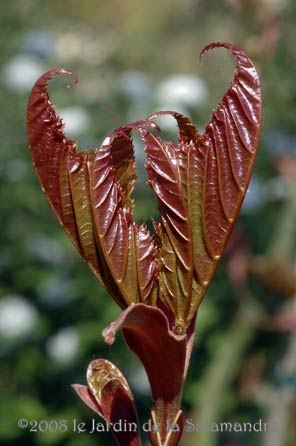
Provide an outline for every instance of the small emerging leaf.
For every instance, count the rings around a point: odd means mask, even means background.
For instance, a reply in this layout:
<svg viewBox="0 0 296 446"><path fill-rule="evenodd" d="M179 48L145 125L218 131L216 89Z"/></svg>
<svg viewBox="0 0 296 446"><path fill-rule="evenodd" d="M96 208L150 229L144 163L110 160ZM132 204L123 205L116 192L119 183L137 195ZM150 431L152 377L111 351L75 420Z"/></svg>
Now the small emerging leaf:
<svg viewBox="0 0 296 446"><path fill-rule="evenodd" d="M102 359L92 360L88 367L87 374L87 379L88 387L76 384L72 386L80 398L92 409L102 417L108 424L111 431L119 446L141 446L139 431L139 425L133 395L125 378L118 368L109 361ZM123 420L125 424L122 426Z"/></svg>

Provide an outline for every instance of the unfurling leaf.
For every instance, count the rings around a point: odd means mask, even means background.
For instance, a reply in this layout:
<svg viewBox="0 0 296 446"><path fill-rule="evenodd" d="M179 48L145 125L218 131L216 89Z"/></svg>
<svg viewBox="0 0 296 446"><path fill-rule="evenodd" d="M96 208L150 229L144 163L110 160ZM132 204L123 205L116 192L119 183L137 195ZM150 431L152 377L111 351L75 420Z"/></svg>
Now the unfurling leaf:
<svg viewBox="0 0 296 446"><path fill-rule="evenodd" d="M134 223L132 217L133 204L130 196L135 182L135 161L131 135L131 130L148 122L141 121L130 126L120 128L108 136L99 150L93 151L79 151L75 143L64 135L62 122L56 113L48 95L47 83L55 74L66 74L75 77L71 72L64 70L53 70L46 73L36 82L29 99L27 117L28 138L34 165L43 189L55 213L72 241L98 278L122 308L132 303L143 302L150 305L157 277L156 244L144 224L139 226Z"/></svg>
<svg viewBox="0 0 296 446"><path fill-rule="evenodd" d="M178 147L146 131L141 132L147 155L147 168L149 183L158 200L161 219L156 229L161 241L160 254L161 267L159 277L159 293L161 300L169 305L176 317L175 331L181 333L196 312L210 282L226 244L239 211L250 180L259 141L261 122L261 94L259 78L253 64L245 54L231 43L217 43L206 46L200 56L210 49L219 46L227 47L235 55L237 64L234 79L218 107L214 112L204 134L200 135L198 131L187 118L176 112L159 112L151 115L151 119L163 114L170 114L176 119L179 129Z"/></svg>
<svg viewBox="0 0 296 446"><path fill-rule="evenodd" d="M194 320L188 331L181 336L177 335L170 330L167 318L160 309L141 304L135 304L123 311L116 321L112 322L103 332L104 340L111 345L114 341L116 332L120 330L128 346L138 357L145 368L150 383L154 404L153 408L154 418L153 422L158 428L157 435L161 437L161 442L153 441L151 437L156 436L154 431L149 433L153 445L168 444L177 445L182 432L182 417L180 409L180 400L193 344L194 332ZM174 441L164 443L168 433L167 426L178 422L178 432Z"/></svg>
<svg viewBox="0 0 296 446"><path fill-rule="evenodd" d="M56 113L48 95L47 83L55 74L66 74L75 78L71 72L63 70L53 70L46 73L36 82L29 99L28 110L28 137L34 164L42 186L59 220L81 254L99 279L122 308L138 302L162 308L174 327L174 332L183 336L193 319L216 269L236 219L249 183L258 145L261 122L261 94L259 78L252 61L240 49L230 43L212 43L202 50L201 57L211 48L224 47L231 51L236 59L236 71L230 86L202 135L186 116L171 111L154 113L147 119L117 129L106 138L100 148L93 151L78 151L76 144L64 134L61 120ZM152 236L145 225L136 225L133 221L133 202L131 196L136 178L134 153L131 134L134 130L139 132L143 140L147 158L148 181L159 203L160 221L155 224L156 235ZM177 147L152 132L152 128L159 130L153 119L162 114L169 114L176 119L179 129L179 139Z"/></svg>
<svg viewBox="0 0 296 446"><path fill-rule="evenodd" d="M141 444L139 433L139 424L133 396L128 384L125 378L118 368L112 363L104 359L95 359L89 365L87 371L87 387L82 385L76 384L72 385L77 394L88 406L102 417L108 424L109 428L117 442L121 446L140 446Z"/></svg>

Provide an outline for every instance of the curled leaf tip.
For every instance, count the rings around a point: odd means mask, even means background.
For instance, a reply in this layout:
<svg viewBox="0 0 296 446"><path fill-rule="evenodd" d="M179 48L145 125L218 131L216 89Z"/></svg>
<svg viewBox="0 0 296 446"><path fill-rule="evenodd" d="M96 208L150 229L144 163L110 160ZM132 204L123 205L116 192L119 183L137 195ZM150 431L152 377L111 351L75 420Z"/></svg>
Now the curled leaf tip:
<svg viewBox="0 0 296 446"><path fill-rule="evenodd" d="M58 68L56 69L52 69L44 73L38 80L35 85L36 88L40 87L44 89L45 88L46 88L48 82L56 76L61 75L66 75L72 78L72 82L66 86L68 87L66 88L71 88L75 86L78 82L78 76L73 72L69 70L62 68Z"/></svg>
<svg viewBox="0 0 296 446"><path fill-rule="evenodd" d="M233 79L205 128L204 134L200 134L196 126L185 115L172 111L158 111L145 118L118 128L109 134L98 149L91 151L79 151L76 143L66 136L61 119L56 112L48 94L47 83L55 75L69 75L76 84L77 76L69 70L61 69L50 70L39 78L32 90L28 103L27 122L28 138L34 165L42 187L56 215L76 247L97 277L122 308L138 303L165 308L164 312L175 316L173 331L177 333L185 333L194 317L209 285L233 227L249 183L259 142L261 122L261 97L260 80L254 65L247 55L235 45L227 42L216 42L205 45L200 54L200 61L206 52L217 47L225 47L236 57L236 68ZM134 204L132 194L136 179L136 162L132 137L132 131L137 131L144 142L148 180L158 202L160 221L154 225L155 234L151 234L145 225L137 225L133 220ZM165 115L171 116L176 120L179 131L177 146L158 135L161 130L155 119ZM105 341L112 343L114 335L110 332Z"/></svg>
<svg viewBox="0 0 296 446"><path fill-rule="evenodd" d="M221 47L225 48L229 50L235 55L237 52L242 53L242 52L239 47L229 42L212 42L210 43L205 45L200 52L199 57L200 62L202 62L204 56L208 51L212 49Z"/></svg>

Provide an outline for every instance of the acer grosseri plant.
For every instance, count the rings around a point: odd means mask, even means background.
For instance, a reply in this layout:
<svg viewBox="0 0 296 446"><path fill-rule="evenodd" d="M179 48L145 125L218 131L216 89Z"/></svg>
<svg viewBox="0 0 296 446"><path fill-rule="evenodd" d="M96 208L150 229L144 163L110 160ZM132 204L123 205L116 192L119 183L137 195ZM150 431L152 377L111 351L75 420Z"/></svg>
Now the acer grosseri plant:
<svg viewBox="0 0 296 446"><path fill-rule="evenodd" d="M252 62L242 50L230 43L212 43L203 48L200 58L209 50L216 47L224 47L231 51L236 60L236 69L233 80L202 134L188 118L174 111L159 111L144 119L118 128L108 135L97 150L80 151L75 142L65 135L61 118L57 115L48 93L47 82L54 76L64 74L78 81L72 72L62 69L51 70L41 76L34 86L29 98L27 116L27 132L33 162L43 190L55 214L73 243L95 275L122 309L121 315L102 332L107 344L113 344L116 332L120 329L128 346L138 357L144 366L150 383L153 402L148 432L152 446L178 446L182 433L181 397L193 345L196 314L211 281L235 222L249 183L258 147L261 123L261 94L259 77ZM104 359L97 359L90 363L87 370L87 385L72 385L80 398L107 422L118 444L122 446L141 446L140 431L133 395L125 378L114 364ZM154 234L150 232L145 224L136 224L133 219L133 200L131 196L136 179L136 165L132 137L132 132L137 132L142 139L145 151L148 182L158 202L160 220L154 223ZM178 146L162 138L160 129L155 121L159 115L170 115L175 119L179 129ZM116 423L125 421L125 429L116 429Z"/></svg>

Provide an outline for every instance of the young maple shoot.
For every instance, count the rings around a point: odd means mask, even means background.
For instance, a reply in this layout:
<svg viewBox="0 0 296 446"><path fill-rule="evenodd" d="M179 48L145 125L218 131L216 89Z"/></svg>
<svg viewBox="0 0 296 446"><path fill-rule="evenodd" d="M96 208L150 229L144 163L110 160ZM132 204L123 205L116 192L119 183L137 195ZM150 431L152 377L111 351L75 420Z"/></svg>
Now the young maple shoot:
<svg viewBox="0 0 296 446"><path fill-rule="evenodd" d="M105 342L112 344L117 330L121 330L127 344L143 363L150 383L153 400L150 422L159 429L150 429L149 436L152 446L174 446L179 444L182 432L181 396L193 345L196 313L211 281L241 207L250 179L258 147L261 124L261 92L259 76L252 62L246 54L233 44L216 42L203 47L200 58L211 48L223 47L231 51L236 60L236 68L232 82L202 134L188 118L174 111L156 112L144 119L118 128L109 134L97 150L80 151L76 143L65 135L62 121L50 100L47 83L55 75L68 75L77 81L76 75L65 69L51 70L41 76L35 84L29 98L27 114L27 132L32 159L43 190L56 216L75 246L96 276L123 311L117 320L103 331ZM109 423L115 439L120 446L141 446L140 432L133 395L123 375L114 365L103 358L90 362L87 374L87 386L73 385L80 398ZM158 222L154 222L154 235L144 223L139 225L134 222L132 193L136 179L136 164L131 132L138 132L144 144L148 182L158 202L160 217ZM170 115L176 120L179 130L178 145L162 139L160 129L155 121L159 115ZM122 419L138 425L136 432L117 432L111 427ZM168 430L167 425L176 427Z"/></svg>

